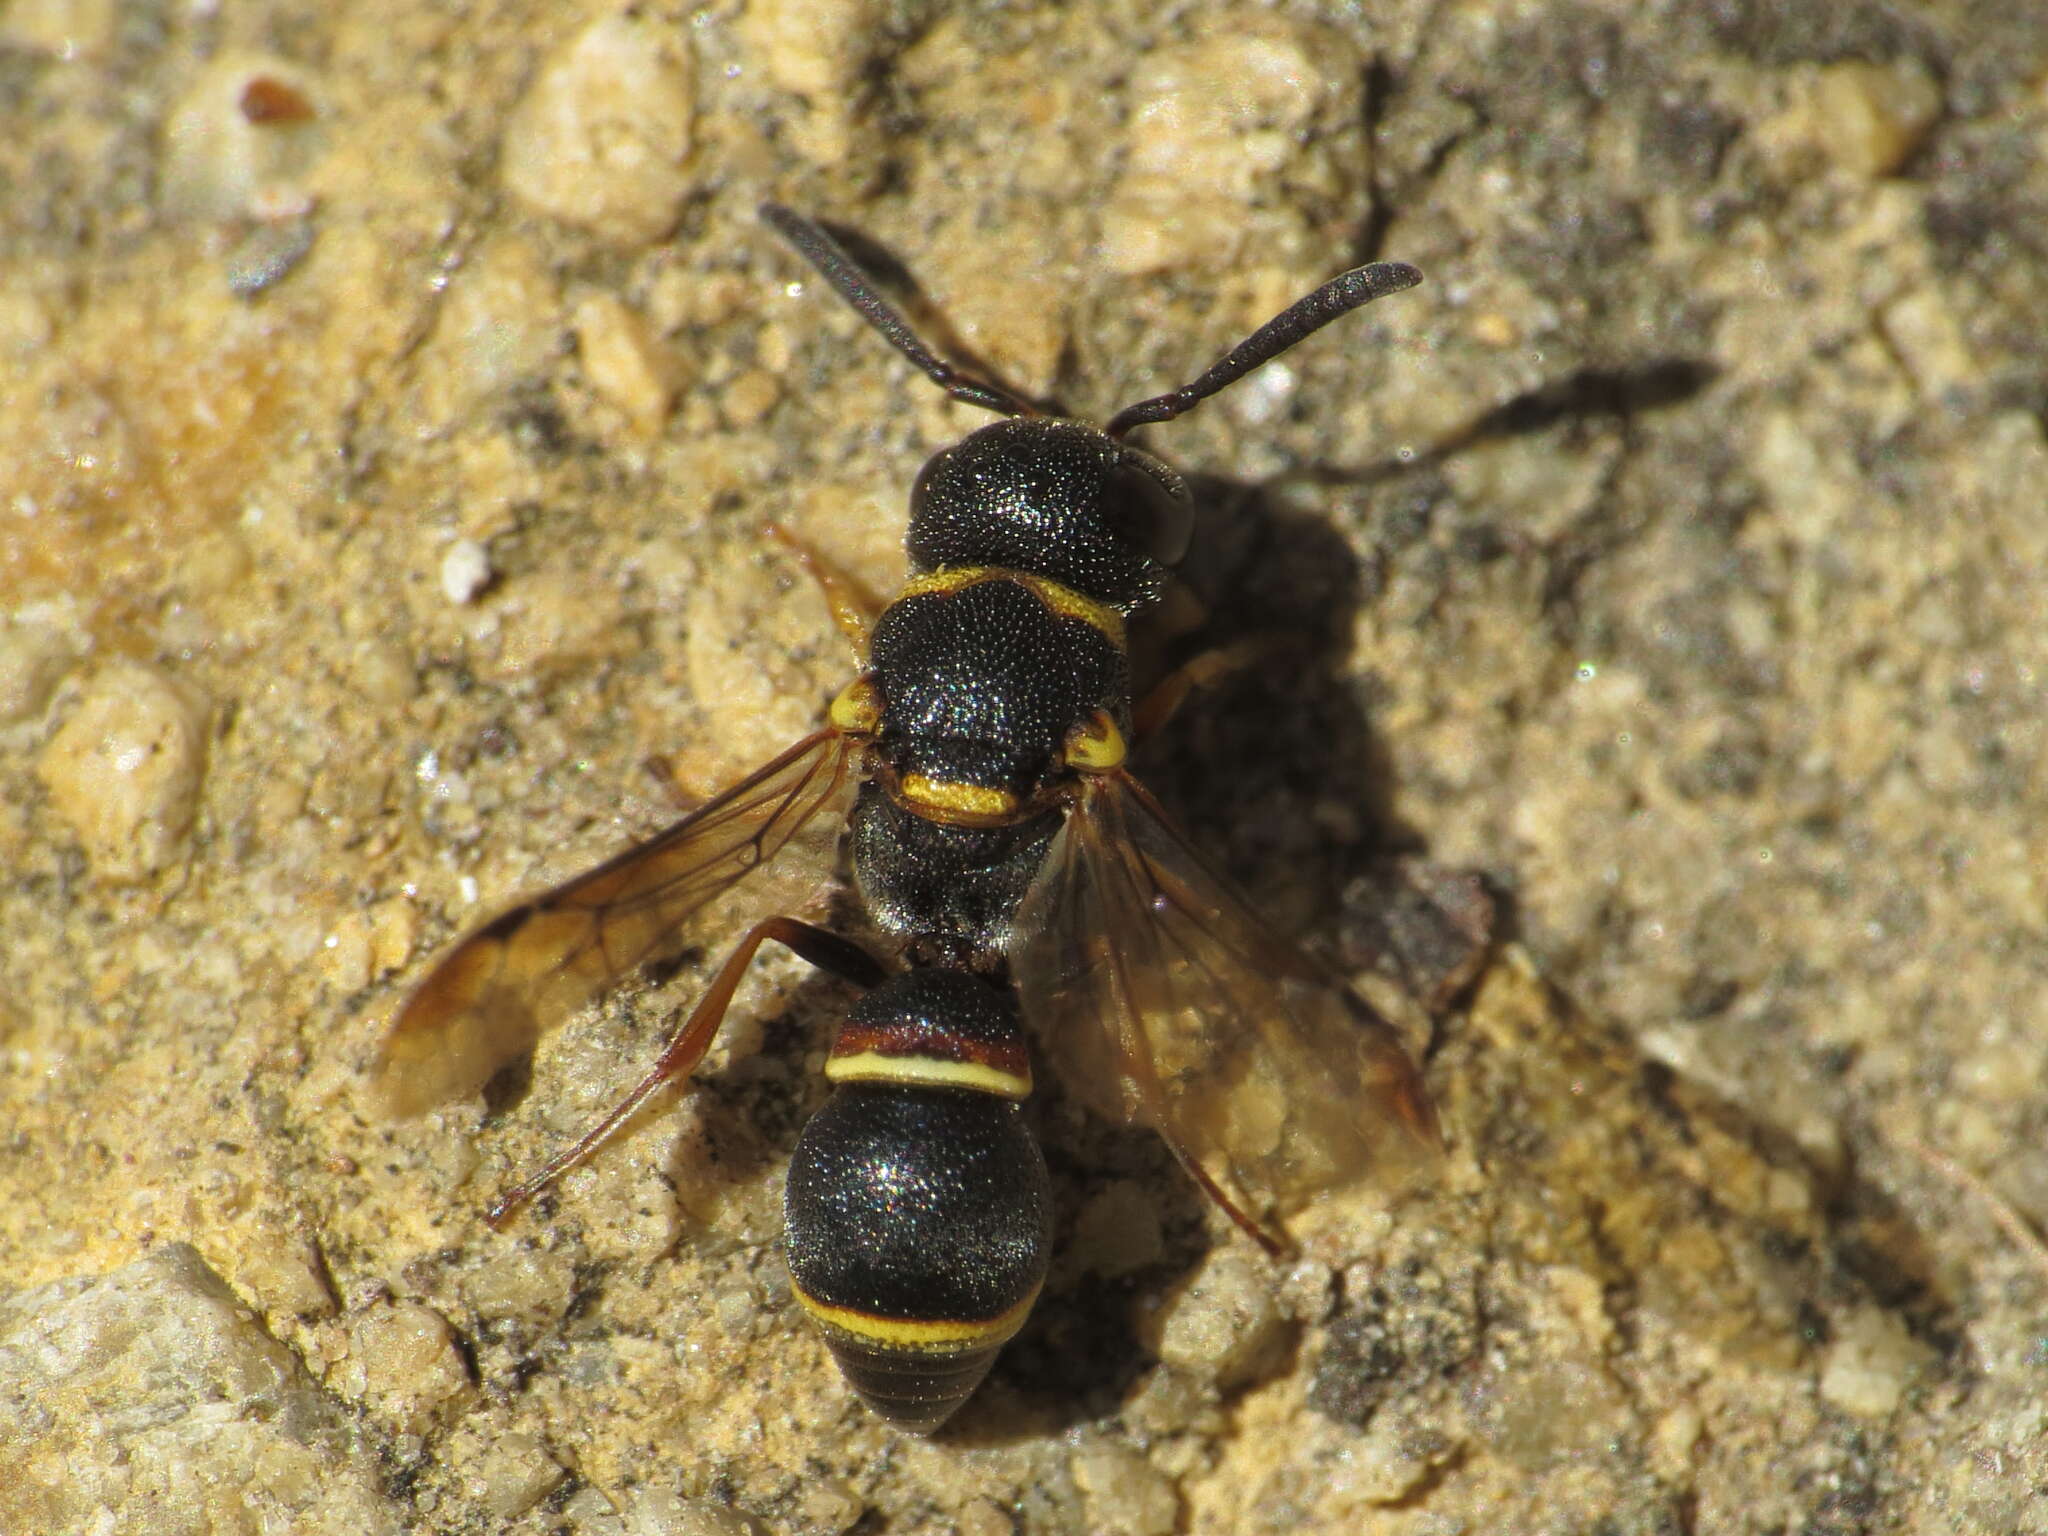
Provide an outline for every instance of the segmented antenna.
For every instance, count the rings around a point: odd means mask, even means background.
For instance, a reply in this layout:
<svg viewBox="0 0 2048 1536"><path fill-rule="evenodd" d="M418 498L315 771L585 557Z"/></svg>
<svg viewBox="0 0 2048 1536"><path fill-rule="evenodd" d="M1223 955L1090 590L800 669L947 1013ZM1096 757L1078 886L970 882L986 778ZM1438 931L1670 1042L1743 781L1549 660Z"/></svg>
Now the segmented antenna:
<svg viewBox="0 0 2048 1536"><path fill-rule="evenodd" d="M941 359L920 340L897 310L875 289L870 278L853 259L820 225L791 209L771 202L760 205L760 217L802 255L869 324L953 399L1010 416L1039 414L1031 403L996 384L970 375Z"/></svg>
<svg viewBox="0 0 2048 1536"><path fill-rule="evenodd" d="M1269 320L1193 381L1169 393L1135 403L1119 411L1103 429L1108 437L1118 440L1136 426L1174 419L1339 317L1377 299L1412 287L1422 281L1421 271L1405 263L1389 262L1362 266L1338 275Z"/></svg>

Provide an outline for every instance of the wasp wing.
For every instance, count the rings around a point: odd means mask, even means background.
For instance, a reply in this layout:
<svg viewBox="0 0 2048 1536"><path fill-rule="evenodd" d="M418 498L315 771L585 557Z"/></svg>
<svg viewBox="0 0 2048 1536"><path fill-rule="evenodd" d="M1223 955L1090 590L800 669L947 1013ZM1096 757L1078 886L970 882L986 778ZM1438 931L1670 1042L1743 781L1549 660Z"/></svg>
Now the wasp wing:
<svg viewBox="0 0 2048 1536"><path fill-rule="evenodd" d="M1070 1089L1106 1117L1154 1127L1210 1196L1270 1250L1286 1244L1263 1213L1297 1207L1311 1195L1437 1148L1437 1122L1418 1073L1394 1028L1329 969L1274 932L1200 857L1142 785L1120 772L1089 777L1020 913L1013 965L1026 1013L1042 1031Z"/></svg>
<svg viewBox="0 0 2048 1536"><path fill-rule="evenodd" d="M465 937L444 957L404 1004L381 1048L374 1079L385 1111L403 1117L480 1089L500 1068L532 1048L539 1035L634 968L682 954L695 940L689 920L756 870L788 852L813 884L829 869L856 784L848 739L831 728L810 736L669 828L540 897L512 908Z"/></svg>

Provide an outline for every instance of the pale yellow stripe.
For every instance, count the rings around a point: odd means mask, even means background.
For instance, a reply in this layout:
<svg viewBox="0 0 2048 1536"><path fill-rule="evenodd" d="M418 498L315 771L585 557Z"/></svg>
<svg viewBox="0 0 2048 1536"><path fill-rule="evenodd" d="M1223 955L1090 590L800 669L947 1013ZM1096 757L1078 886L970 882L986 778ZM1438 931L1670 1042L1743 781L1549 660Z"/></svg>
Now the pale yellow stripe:
<svg viewBox="0 0 2048 1536"><path fill-rule="evenodd" d="M1038 1287L1024 1301L994 1318L976 1321L942 1321L881 1318L852 1309L827 1305L792 1283L792 1291L807 1312L826 1326L881 1345L907 1349L962 1348L978 1344L1000 1343L1021 1329L1038 1297Z"/></svg>
<svg viewBox="0 0 2048 1536"><path fill-rule="evenodd" d="M1023 1100L1032 1092L1032 1079L975 1062L955 1062L928 1056L888 1055L877 1052L861 1052L850 1056L829 1056L824 1073L831 1082L885 1082L902 1085L965 1088L1008 1099Z"/></svg>
<svg viewBox="0 0 2048 1536"><path fill-rule="evenodd" d="M949 813L984 818L1002 818L1014 815L1019 807L1019 798L1010 790L935 780L923 774L912 773L903 776L898 785L899 798L909 806L927 808L943 814Z"/></svg>
<svg viewBox="0 0 2048 1536"><path fill-rule="evenodd" d="M1059 616L1081 620L1105 635L1120 651L1126 647L1125 622L1120 611L1042 576L1003 567L958 567L911 578L899 592L896 601L933 593L950 593L987 580L1008 579L1031 590L1047 608Z"/></svg>

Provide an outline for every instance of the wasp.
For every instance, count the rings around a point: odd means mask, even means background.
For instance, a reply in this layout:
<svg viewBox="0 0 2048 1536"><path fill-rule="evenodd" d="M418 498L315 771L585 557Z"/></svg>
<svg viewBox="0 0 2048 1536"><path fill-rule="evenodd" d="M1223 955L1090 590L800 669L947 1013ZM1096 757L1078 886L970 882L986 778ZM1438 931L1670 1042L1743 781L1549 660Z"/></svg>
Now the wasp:
<svg viewBox="0 0 2048 1536"><path fill-rule="evenodd" d="M786 1251L792 1289L858 1394L891 1422L932 1431L969 1397L1030 1312L1047 1272L1054 1225L1047 1165L1020 1112L1034 1085L1026 1019L1082 1102L1109 1118L1154 1129L1207 1196L1269 1253L1285 1251L1275 1214L1438 1139L1432 1105L1396 1031L1327 966L1275 933L1205 861L1127 766L1127 743L1187 691L1170 679L1134 706L1126 628L1161 595L1191 540L1192 498L1174 470L1126 440L1136 427L1172 420L1347 312L1420 281L1412 266L1379 262L1342 273L1274 317L1187 385L1122 408L1101 428L1056 415L935 355L836 240L816 222L771 203L761 217L893 346L950 396L1000 416L927 461L910 495L907 584L886 605L864 604L813 564L864 663L813 733L663 832L476 929L443 957L396 1015L376 1068L388 1108L403 1115L475 1091L559 1020L632 971L679 956L707 917L771 863L829 878L846 842L857 894L887 953L773 912L749 926L651 1068L597 1125L488 1210L494 1228L598 1149L652 1097L698 1066L759 946L772 941L865 991L838 1028L824 1070L832 1093L800 1133L785 1180Z"/></svg>

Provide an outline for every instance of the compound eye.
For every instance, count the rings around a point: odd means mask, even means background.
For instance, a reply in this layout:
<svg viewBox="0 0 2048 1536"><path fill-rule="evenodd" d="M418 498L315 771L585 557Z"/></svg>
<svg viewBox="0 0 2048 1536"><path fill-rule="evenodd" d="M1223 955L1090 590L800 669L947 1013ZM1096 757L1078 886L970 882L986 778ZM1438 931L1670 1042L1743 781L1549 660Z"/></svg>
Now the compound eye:
<svg viewBox="0 0 2048 1536"><path fill-rule="evenodd" d="M1119 534L1121 541L1164 566L1176 566L1187 552L1191 537L1193 516L1191 496L1180 476L1163 463L1140 450L1124 446L1112 478L1118 494Z"/></svg>

